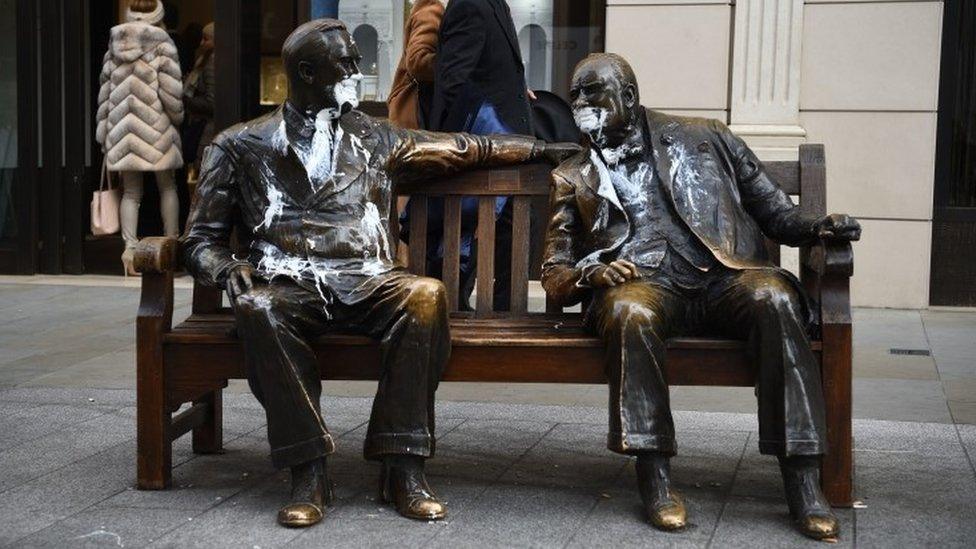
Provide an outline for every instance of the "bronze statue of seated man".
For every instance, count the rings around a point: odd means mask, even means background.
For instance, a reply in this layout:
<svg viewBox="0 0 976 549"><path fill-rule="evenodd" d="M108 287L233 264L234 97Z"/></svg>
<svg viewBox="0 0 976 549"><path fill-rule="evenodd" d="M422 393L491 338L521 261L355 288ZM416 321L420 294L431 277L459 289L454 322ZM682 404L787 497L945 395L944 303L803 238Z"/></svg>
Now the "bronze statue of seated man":
<svg viewBox="0 0 976 549"><path fill-rule="evenodd" d="M608 448L635 457L639 492L651 522L660 529L675 530L686 526L686 506L672 487L669 459L677 452L668 389L662 370L667 338L704 332L747 340L758 367L757 387L761 453L778 456L791 514L801 532L818 540L838 535L839 525L820 489L819 469L826 435L820 367L809 345L810 308L802 287L792 274L773 265L767 257L764 236L786 245L799 246L820 239L858 240L861 226L847 215L805 216L771 178L746 144L719 121L671 116L641 107L636 77L627 62L615 54L595 54L578 64L572 81L571 100L578 126L589 136L591 146L553 171L553 203L542 278L547 294L565 306L591 298L584 315L588 328L601 335L607 344L610 397Z"/></svg>
<svg viewBox="0 0 976 549"><path fill-rule="evenodd" d="M481 137L402 130L356 111L360 54L342 22L323 18L302 25L287 38L282 54L289 82L288 101L273 113L228 129L217 137L204 157L197 196L183 241L187 267L199 282L225 287L232 303L252 391L266 411L273 465L292 470L291 501L279 511L278 520L283 526L309 526L322 520L331 492L326 459L336 448L320 409L321 384L318 360L308 342L326 332L358 332L379 339L383 366L366 436L364 456L382 462L381 497L406 517L425 520L442 519L447 511L425 481L424 462L434 451L434 394L451 349L445 288L438 280L411 275L396 264L389 225L394 183L411 178L430 178L470 168L525 162L540 158L556 163L581 149L575 145L549 145L528 137ZM235 254L229 243L232 228L245 250Z"/></svg>

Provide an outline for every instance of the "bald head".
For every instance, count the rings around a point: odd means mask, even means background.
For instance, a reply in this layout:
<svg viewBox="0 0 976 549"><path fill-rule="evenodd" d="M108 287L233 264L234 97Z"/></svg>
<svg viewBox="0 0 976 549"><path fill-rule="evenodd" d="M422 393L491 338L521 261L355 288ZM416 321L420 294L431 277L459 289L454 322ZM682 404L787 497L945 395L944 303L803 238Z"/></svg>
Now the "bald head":
<svg viewBox="0 0 976 549"><path fill-rule="evenodd" d="M619 55L607 53L591 54L579 63L575 69L570 92L570 97L577 124L599 147L614 147L620 145L638 118L641 110L637 80L632 68L626 60Z"/></svg>

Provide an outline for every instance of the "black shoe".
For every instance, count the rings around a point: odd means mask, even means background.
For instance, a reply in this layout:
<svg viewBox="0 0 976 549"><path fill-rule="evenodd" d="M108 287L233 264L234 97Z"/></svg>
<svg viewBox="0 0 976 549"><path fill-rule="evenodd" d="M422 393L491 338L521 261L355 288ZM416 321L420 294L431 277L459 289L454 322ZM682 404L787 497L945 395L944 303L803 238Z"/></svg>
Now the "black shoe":
<svg viewBox="0 0 976 549"><path fill-rule="evenodd" d="M804 535L817 540L837 537L840 531L839 522L822 492L820 484L820 458L815 456L796 456L785 458L779 458L781 472L783 477L786 497L792 519L797 529Z"/></svg>
<svg viewBox="0 0 976 549"><path fill-rule="evenodd" d="M399 513L405 517L418 520L440 520L446 517L447 509L445 505L439 501L428 485L424 473L424 458L417 456L389 456L384 459L380 480L380 497L384 502L393 504Z"/></svg>
<svg viewBox="0 0 976 549"><path fill-rule="evenodd" d="M680 495L671 488L669 457L664 454L655 452L650 452L638 455L636 466L637 478L640 495L650 522L657 528L664 531L673 531L683 529L687 523L687 513L685 505Z"/></svg>
<svg viewBox="0 0 976 549"><path fill-rule="evenodd" d="M308 527L318 523L323 519L326 505L332 501L333 495L331 483L328 478L326 459L321 458L291 468L292 486L291 501L279 510L277 518L279 525L296 528Z"/></svg>

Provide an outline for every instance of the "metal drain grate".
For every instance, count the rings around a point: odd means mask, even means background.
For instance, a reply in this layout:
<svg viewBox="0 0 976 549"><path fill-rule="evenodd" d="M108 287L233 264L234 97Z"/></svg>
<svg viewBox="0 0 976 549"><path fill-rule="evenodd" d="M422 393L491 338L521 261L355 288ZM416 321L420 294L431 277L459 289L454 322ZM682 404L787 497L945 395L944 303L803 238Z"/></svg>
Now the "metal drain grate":
<svg viewBox="0 0 976 549"><path fill-rule="evenodd" d="M925 356L931 356L931 351L926 349L902 349L892 348L889 352L893 355Z"/></svg>

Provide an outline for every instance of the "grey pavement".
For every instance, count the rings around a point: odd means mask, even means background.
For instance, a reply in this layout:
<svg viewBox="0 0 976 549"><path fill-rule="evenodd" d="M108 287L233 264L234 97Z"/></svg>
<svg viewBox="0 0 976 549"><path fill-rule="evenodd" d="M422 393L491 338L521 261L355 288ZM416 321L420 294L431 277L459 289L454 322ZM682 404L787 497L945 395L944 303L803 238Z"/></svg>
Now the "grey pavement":
<svg viewBox="0 0 976 549"><path fill-rule="evenodd" d="M186 436L175 444L173 489L162 491L135 491L134 313L138 298L138 280L88 279L0 279L0 547L103 547L446 546L575 547L610 546L769 547L815 546L790 530L775 460L758 454L752 390L682 388L672 391L680 449L673 463L676 479L689 504L692 526L680 534L655 532L641 516L631 460L605 450L605 386L444 384L438 393L438 455L429 465L431 483L451 508L447 521L432 524L407 521L376 500L377 467L362 460L361 447L374 384L326 382L323 408L340 448L331 461L339 496L323 524L304 531L276 527L273 514L287 495L287 477L270 467L261 408L241 383L232 384L225 398L225 453L211 456L194 456ZM839 545L870 547L972 547L976 538L976 363L976 312L857 310L855 328L855 416L857 508L839 511L844 526ZM189 293L184 282L177 291L177 316L188 315ZM892 348L930 351L931 356L891 355Z"/></svg>

